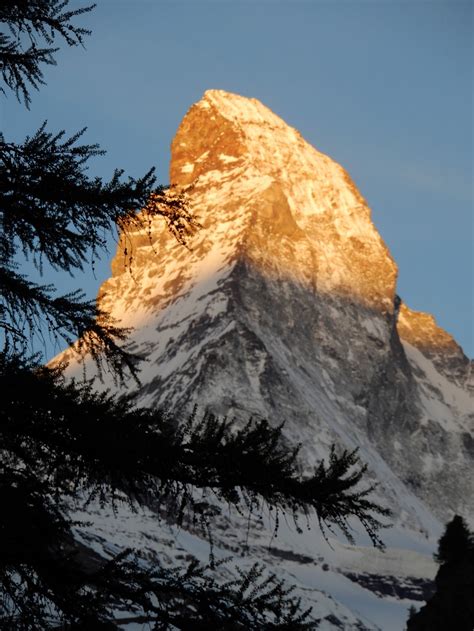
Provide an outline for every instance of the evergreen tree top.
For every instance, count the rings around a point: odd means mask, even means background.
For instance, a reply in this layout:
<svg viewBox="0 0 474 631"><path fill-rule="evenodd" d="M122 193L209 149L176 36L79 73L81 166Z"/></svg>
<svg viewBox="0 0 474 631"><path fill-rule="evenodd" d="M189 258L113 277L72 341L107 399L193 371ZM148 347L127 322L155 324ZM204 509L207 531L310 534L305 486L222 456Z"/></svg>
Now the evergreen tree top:
<svg viewBox="0 0 474 631"><path fill-rule="evenodd" d="M435 559L441 564L457 561L461 560L471 554L472 556L474 549L474 541L473 534L468 527L463 517L459 515L455 515L451 521L447 525L444 533L439 541L438 547L438 551L435 555Z"/></svg>

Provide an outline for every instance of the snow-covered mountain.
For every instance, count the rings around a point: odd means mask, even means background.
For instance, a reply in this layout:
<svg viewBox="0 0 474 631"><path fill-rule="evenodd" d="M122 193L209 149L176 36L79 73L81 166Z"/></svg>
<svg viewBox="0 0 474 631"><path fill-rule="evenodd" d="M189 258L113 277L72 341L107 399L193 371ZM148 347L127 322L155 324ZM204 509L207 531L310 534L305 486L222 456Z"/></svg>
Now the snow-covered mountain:
<svg viewBox="0 0 474 631"><path fill-rule="evenodd" d="M190 206L202 226L183 248L169 233L164 222L156 218L148 228L122 238L112 265L112 277L101 286L98 302L124 325L133 327L129 349L147 357L141 375L140 404L167 408L176 412L189 410L195 405L243 423L250 415L264 417L276 425L285 420L285 436L290 444L302 442L304 466L310 467L327 454L331 443L360 448L361 456L380 483L379 498L394 510L395 522L386 539L390 547L385 556L360 544L352 547L335 540L332 550L321 540L316 548L308 535L283 534L277 554L270 555L264 533L255 534L252 552L289 574L307 590L326 589L328 611L323 628L331 629L331 614L344 623L342 628L399 629L410 601L419 598L436 571L429 555L443 523L455 512L474 518L474 430L472 365L454 340L429 315L412 311L396 296L397 266L371 220L368 205L342 167L306 143L300 134L256 100L212 89L187 112L173 141L170 181L187 194ZM96 536L110 541L116 526L98 516ZM71 359L67 374L81 378L84 371L70 349L60 357ZM86 359L86 375L95 376L95 365ZM196 550L195 534L188 533L188 549ZM96 387L115 387L107 375ZM236 522L222 525L222 529L239 531Z"/></svg>

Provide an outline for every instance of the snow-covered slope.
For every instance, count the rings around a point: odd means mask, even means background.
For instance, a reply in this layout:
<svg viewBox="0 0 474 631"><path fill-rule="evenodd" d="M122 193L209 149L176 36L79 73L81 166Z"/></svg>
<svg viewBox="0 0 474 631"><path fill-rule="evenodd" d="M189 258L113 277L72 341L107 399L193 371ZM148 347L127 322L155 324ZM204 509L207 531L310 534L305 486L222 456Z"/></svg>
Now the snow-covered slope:
<svg viewBox="0 0 474 631"><path fill-rule="evenodd" d="M262 416L277 424L284 420L288 443L302 442L305 465L309 467L326 454L332 442L359 448L374 477L382 483L378 494L395 510L394 546L398 551L384 575L401 577L415 557L403 552L403 545L425 551L439 534L440 524L454 512L474 517L474 487L472 469L474 452L471 365L458 345L425 314L411 312L396 296L397 267L371 220L369 208L342 167L306 143L300 134L256 100L212 89L188 111L173 142L170 181L187 194L191 208L203 226L189 241L189 249L179 246L158 218L148 229L122 239L112 266L112 276L100 289L99 302L126 326L134 327L129 348L147 357L141 376L140 403L183 412L194 405L244 421L251 415ZM344 547L344 554L328 556L344 580L366 591L375 581L361 575L375 575L367 552L354 551L355 567L341 559L351 556ZM81 377L83 370L70 350L65 352L71 360L67 373ZM311 583L318 571L311 564L303 573ZM94 365L86 359L86 374L95 375ZM125 262L124 249L134 260L131 269ZM114 386L106 376L96 387ZM357 575L363 588L350 581ZM300 545L291 538L291 550Z"/></svg>

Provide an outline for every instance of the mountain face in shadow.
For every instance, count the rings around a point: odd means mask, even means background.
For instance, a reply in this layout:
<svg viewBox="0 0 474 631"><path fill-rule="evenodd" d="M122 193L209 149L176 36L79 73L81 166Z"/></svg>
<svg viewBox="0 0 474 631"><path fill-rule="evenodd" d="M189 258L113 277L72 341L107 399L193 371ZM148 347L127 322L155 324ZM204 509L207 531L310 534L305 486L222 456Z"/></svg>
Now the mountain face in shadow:
<svg viewBox="0 0 474 631"><path fill-rule="evenodd" d="M101 286L98 302L124 325L134 327L128 348L146 357L138 399L139 404L163 407L178 413L191 410L195 405L243 424L250 415L267 418L274 425L285 422L285 435L289 445L301 443L305 466L309 468L326 455L332 442L351 448L358 447L374 478L380 482L378 497L395 511L395 527L429 537L439 535L440 523L456 512L474 516L474 481L466 472L472 469L474 453L471 364L453 338L437 326L432 316L411 311L396 295L397 266L372 222L368 205L342 167L306 143L300 134L258 101L212 89L187 112L173 141L170 179L176 190L186 192L190 208L202 226L183 248L169 233L163 220L154 220L148 228L121 238L112 267L112 277ZM70 349L60 357L71 359L67 374L81 378L83 368ZM96 381L98 388L114 387L111 377ZM86 358L86 375L97 376L93 363ZM133 257L131 269L125 259Z"/></svg>

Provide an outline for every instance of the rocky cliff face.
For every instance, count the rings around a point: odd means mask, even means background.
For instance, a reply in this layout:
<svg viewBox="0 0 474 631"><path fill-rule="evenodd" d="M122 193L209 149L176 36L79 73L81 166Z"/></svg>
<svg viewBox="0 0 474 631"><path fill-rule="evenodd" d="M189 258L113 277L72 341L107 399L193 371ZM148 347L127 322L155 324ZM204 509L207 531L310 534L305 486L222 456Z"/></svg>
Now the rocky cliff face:
<svg viewBox="0 0 474 631"><path fill-rule="evenodd" d="M431 316L410 311L396 296L397 267L372 222L368 206L342 167L306 143L301 135L257 101L213 89L188 111L173 142L170 181L186 193L192 210L203 226L183 249L157 219L148 233L138 232L121 241L112 268L113 276L100 288L99 302L126 326L136 327L130 339L130 349L146 356L139 402L180 412L194 405L244 421L251 415L264 416L277 425L284 420L288 443L302 442L307 467L326 455L331 442L358 448L381 485L382 500L394 507L399 526L435 533L438 519L446 520L452 511L474 516L472 465L474 453L472 401L469 397L470 363L452 338L436 326ZM124 262L124 246L134 259L131 270ZM83 373L73 361L68 373ZM95 373L92 363L87 364L88 375Z"/></svg>
<svg viewBox="0 0 474 631"><path fill-rule="evenodd" d="M453 337L437 325L433 316L429 314L411 310L402 302L397 324L397 328L401 338L419 350L425 357L431 361L439 372L449 380L462 388L473 391L474 386L474 379L472 375L473 366Z"/></svg>

